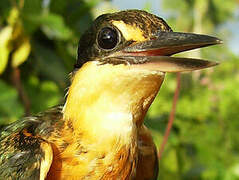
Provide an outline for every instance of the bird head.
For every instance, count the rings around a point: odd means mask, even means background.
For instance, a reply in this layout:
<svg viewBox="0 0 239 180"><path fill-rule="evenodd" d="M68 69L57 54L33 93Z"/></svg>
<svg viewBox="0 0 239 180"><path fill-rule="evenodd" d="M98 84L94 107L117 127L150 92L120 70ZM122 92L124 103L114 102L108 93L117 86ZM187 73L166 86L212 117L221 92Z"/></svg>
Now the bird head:
<svg viewBox="0 0 239 180"><path fill-rule="evenodd" d="M76 68L65 107L65 116L69 118L80 118L78 114L86 117L94 115L96 119L104 114L108 116L96 121L105 124L109 124L108 121L114 121L120 123L126 123L126 121L116 119L130 119L139 124L142 124L142 120L153 100L158 92L163 81L165 72L176 72L189 71L206 68L216 65L217 63L199 59L171 57L172 55L180 52L221 43L219 39L211 36L188 33L174 32L164 20L152 14L139 10L128 10L115 13L101 15L94 21L92 26L83 34L80 40L78 50L78 58L75 67ZM91 110L88 113L86 107ZM94 118L92 123L96 123Z"/></svg>
<svg viewBox="0 0 239 180"><path fill-rule="evenodd" d="M102 15L98 17L88 31L83 34L80 41L78 49L78 59L75 66L80 67L88 61L98 61L102 64L110 63L115 65L119 64L134 65L142 65L143 68L151 68L149 69L165 72L176 72L189 71L206 68L218 64L215 62L211 62L203 60L183 58L168 57L174 54L185 51L203 47L222 43L221 39L209 36L190 33L174 32L164 20L154 15L141 10L128 10L115 13Z"/></svg>

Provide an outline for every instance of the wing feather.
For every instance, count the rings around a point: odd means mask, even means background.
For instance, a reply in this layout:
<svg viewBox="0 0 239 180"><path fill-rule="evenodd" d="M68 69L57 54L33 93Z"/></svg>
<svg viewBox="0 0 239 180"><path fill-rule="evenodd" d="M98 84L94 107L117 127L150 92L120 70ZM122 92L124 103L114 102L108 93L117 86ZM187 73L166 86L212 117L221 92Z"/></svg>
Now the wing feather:
<svg viewBox="0 0 239 180"><path fill-rule="evenodd" d="M146 126L142 126L141 130L140 128L139 130L138 135L139 150L138 155L137 174L136 179L139 180L157 180L158 172L158 161L157 150L149 130L148 130Z"/></svg>
<svg viewBox="0 0 239 180"><path fill-rule="evenodd" d="M21 180L44 180L50 168L52 161L53 154L51 145L47 142L39 137L35 136L23 129L22 131L12 134L1 139L0 154L0 179Z"/></svg>

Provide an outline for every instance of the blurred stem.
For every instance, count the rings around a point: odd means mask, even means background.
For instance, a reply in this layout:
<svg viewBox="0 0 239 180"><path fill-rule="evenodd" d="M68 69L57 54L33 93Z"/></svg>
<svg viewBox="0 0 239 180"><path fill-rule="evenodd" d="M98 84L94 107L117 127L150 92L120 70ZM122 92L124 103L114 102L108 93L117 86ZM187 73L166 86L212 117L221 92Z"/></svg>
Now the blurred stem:
<svg viewBox="0 0 239 180"><path fill-rule="evenodd" d="M21 77L20 73L21 75L19 68L14 68L12 74L12 80L16 89L17 89L18 93L19 96L21 100L23 105L24 105L25 113L26 116L29 116L30 114L30 101L26 93L25 92L21 82Z"/></svg>
<svg viewBox="0 0 239 180"><path fill-rule="evenodd" d="M179 73L177 73L177 84L174 95L172 108L170 114L169 119L166 130L164 136L163 141L160 148L158 155L159 161L161 157L168 139L175 117L176 107L179 95L181 82L181 74Z"/></svg>

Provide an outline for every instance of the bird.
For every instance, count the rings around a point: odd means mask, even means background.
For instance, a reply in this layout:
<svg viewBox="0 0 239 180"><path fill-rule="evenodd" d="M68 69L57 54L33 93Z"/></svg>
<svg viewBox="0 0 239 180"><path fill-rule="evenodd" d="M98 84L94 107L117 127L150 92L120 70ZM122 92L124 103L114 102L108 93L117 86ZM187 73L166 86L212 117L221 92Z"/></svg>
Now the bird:
<svg viewBox="0 0 239 180"><path fill-rule="evenodd" d="M164 80L165 73L192 71L215 66L217 62L199 59L170 56L177 53L203 47L223 43L220 39L212 36L180 32L173 32L169 25L162 18L142 10L133 9L100 15L80 38L77 52L78 56L71 75L71 82L64 103L32 116L22 118L1 129L0 136L0 179L15 180L81 180L85 179L98 180L118 179L125 180L153 180L157 179L159 167L156 148L149 130L144 124L144 118L150 106L154 100Z"/></svg>

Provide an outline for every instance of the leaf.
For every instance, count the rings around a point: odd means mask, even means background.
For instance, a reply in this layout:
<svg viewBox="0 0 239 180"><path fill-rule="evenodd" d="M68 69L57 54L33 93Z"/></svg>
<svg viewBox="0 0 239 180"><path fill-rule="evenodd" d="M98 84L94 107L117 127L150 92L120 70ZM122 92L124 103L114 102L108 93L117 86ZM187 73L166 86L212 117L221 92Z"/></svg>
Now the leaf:
<svg viewBox="0 0 239 180"><path fill-rule="evenodd" d="M42 15L43 9L43 4L45 1L44 2L41 0L24 0L24 5L22 9L21 10L20 15L22 23L24 28L24 32L30 34L34 33L38 29L40 25L38 21L37 23L34 18Z"/></svg>
<svg viewBox="0 0 239 180"><path fill-rule="evenodd" d="M42 15L36 14L25 16L25 21L23 22L31 22L31 27L34 23L35 28L38 26L40 26L45 34L51 39L58 39L65 40L69 39L72 35L72 32L70 28L68 28L64 22L64 18L59 15L51 13L46 13ZM33 27L33 29L26 27L32 31L35 29ZM26 25L28 24L24 24L24 27L28 26Z"/></svg>
<svg viewBox="0 0 239 180"><path fill-rule="evenodd" d="M72 1L68 1L68 2L64 0L59 0L55 1L50 1L50 5L49 7L51 11L52 12L59 13L57 14L64 13L65 10L66 12L66 9L69 5L70 3L71 5Z"/></svg>
<svg viewBox="0 0 239 180"><path fill-rule="evenodd" d="M43 75L49 79L56 81L61 87L65 87L65 81L67 76L67 72L63 64L62 63L62 59L51 49L41 45L39 43L35 43L33 47L35 49L33 50L35 57L36 55L36 62L37 70L41 72Z"/></svg>
<svg viewBox="0 0 239 180"><path fill-rule="evenodd" d="M41 0L24 0L24 5L22 9L22 12L25 14L30 14L28 15L36 14L40 14L43 8L43 1Z"/></svg>
<svg viewBox="0 0 239 180"><path fill-rule="evenodd" d="M0 32L0 73L1 75L4 71L7 65L9 54L11 50L10 46L9 45L9 41L11 40L12 36L13 28L11 26L7 26L3 28Z"/></svg>
<svg viewBox="0 0 239 180"><path fill-rule="evenodd" d="M17 22L19 15L19 10L15 7L13 7L10 11L10 13L7 19L9 25L13 25Z"/></svg>
<svg viewBox="0 0 239 180"><path fill-rule="evenodd" d="M0 22L4 21L8 16L9 14L10 8L11 10L11 1L5 0L1 0L0 3L0 13L1 15Z"/></svg>
<svg viewBox="0 0 239 180"><path fill-rule="evenodd" d="M3 124L5 124L16 120L21 117L24 113L24 111L23 107L19 102L17 90L12 87L8 85L3 81L0 78L0 103L0 125Z"/></svg>
<svg viewBox="0 0 239 180"><path fill-rule="evenodd" d="M26 93L31 97L31 110L33 113L37 113L45 110L60 103L62 100L64 96L63 91L60 90L59 86L57 86L56 82L51 81L47 80L49 81L43 80L45 81L40 81L40 80L37 76L31 75L28 80L29 81L25 82Z"/></svg>
<svg viewBox="0 0 239 180"><path fill-rule="evenodd" d="M71 31L66 25L64 22L64 18L59 15L50 13L51 14L46 14L42 16L39 16L38 21L40 21L42 25L42 29L45 33L50 39L59 39L64 40L68 39L72 36L72 32Z"/></svg>
<svg viewBox="0 0 239 180"><path fill-rule="evenodd" d="M22 43L14 52L12 56L12 67L16 68L17 67L27 60L28 57L31 51L31 45L28 37L25 37Z"/></svg>

